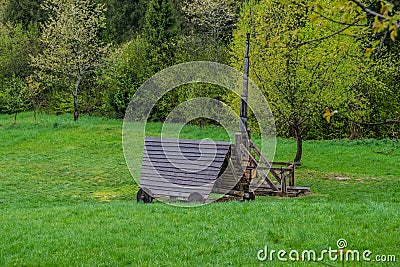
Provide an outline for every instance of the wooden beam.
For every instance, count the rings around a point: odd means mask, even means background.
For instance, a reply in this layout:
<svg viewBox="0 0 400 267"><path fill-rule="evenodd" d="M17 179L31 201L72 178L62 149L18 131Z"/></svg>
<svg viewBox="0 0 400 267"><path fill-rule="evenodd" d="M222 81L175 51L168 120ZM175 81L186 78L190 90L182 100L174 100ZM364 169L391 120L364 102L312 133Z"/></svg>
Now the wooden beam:
<svg viewBox="0 0 400 267"><path fill-rule="evenodd" d="M273 183L264 171L261 170L259 171L258 172L264 180L265 181L266 181L271 188L272 190L277 192L280 191L277 186Z"/></svg>
<svg viewBox="0 0 400 267"><path fill-rule="evenodd" d="M250 140L250 148L252 148L256 154L260 157L260 162L266 165L267 165L268 168L272 167L272 165L264 156L252 140Z"/></svg>
<svg viewBox="0 0 400 267"><path fill-rule="evenodd" d="M267 174L262 171L264 170L258 169L257 168L259 175L260 173L262 177L274 191L279 191L275 184L273 182L268 176ZM256 160L246 148L242 145L241 147L241 151L247 156L248 156L251 161L253 161L258 167L258 164ZM276 173L275 173L274 177L276 175L279 177ZM251 140L250 142L252 142Z"/></svg>

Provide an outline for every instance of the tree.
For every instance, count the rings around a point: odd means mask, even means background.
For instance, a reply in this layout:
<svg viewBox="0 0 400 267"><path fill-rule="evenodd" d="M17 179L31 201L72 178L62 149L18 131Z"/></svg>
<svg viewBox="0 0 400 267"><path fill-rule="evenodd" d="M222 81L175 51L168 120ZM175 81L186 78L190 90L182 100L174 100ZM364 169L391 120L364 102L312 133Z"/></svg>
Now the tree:
<svg viewBox="0 0 400 267"><path fill-rule="evenodd" d="M368 67L363 70L363 79L358 82L357 86L365 99L368 99L368 107L369 111L361 125L357 127L359 133L363 128L366 137L384 137L393 136L393 128L397 126L399 129L398 116L400 109L398 105L399 97L399 91L397 83L400 71L399 56L400 49L398 32L400 24L400 3L397 1L389 2L385 0L374 1L368 0L361 1L357 0L339 0L331 3L327 2L313 3L311 6L315 22L319 24L323 24L327 22L330 24L334 23L346 28L346 34L353 36L361 40L367 56L369 57Z"/></svg>
<svg viewBox="0 0 400 267"><path fill-rule="evenodd" d="M46 14L44 10L40 8L41 0L7 0L7 2L5 5L4 17L2 22L6 23L11 22L12 24L16 24L21 23L24 29L26 29L32 25L36 25L45 21L46 19Z"/></svg>
<svg viewBox="0 0 400 267"><path fill-rule="evenodd" d="M29 104L25 95L24 94L26 91L26 85L23 80L19 78L14 76L5 80L0 80L0 113L10 114L14 114L14 122L16 122L17 114L27 109Z"/></svg>
<svg viewBox="0 0 400 267"><path fill-rule="evenodd" d="M143 40L143 44L145 47L146 62L149 68L142 68L150 72L149 77L167 67L173 66L176 62L176 43L178 42L180 27L177 10L176 11L175 6L171 0L149 0L147 10L145 16L144 27L141 33L140 39ZM159 121L164 119L177 102L177 97L174 92L169 92L158 102L151 115L151 120Z"/></svg>
<svg viewBox="0 0 400 267"><path fill-rule="evenodd" d="M33 25L24 30L21 22L15 25L11 23L7 23L4 25L0 23L0 78L5 78L15 76L23 79L31 74L33 70L30 66L29 62L30 62L29 54L37 54L39 50L38 34L38 28Z"/></svg>
<svg viewBox="0 0 400 267"><path fill-rule="evenodd" d="M382 42L389 38L394 41L397 37L400 26L400 19L399 4L395 2L392 3L385 0L374 1L368 0L364 1L354 0L339 0L335 1L321 1L311 2L310 6L315 14L324 19L334 23L346 26L347 32L353 34L365 34L368 30L373 34L381 36L381 40L373 43L371 47L367 51L369 55L373 49L377 48L380 44Z"/></svg>
<svg viewBox="0 0 400 267"><path fill-rule="evenodd" d="M107 26L104 30L106 39L117 44L128 41L136 36L140 31L143 28L144 18L148 2L147 0L103 0L99 1L105 4L107 8L105 15L107 19L106 20Z"/></svg>
<svg viewBox="0 0 400 267"><path fill-rule="evenodd" d="M238 2L233 0L185 0L183 7L183 10L188 20L199 27L199 31L205 31L209 35L210 35L214 46L215 56L215 61L219 62L219 49L220 39L225 38L231 35L232 30L236 24L237 18L236 10L238 9Z"/></svg>
<svg viewBox="0 0 400 267"><path fill-rule="evenodd" d="M357 0L349 0L364 12L366 16L374 16L374 22L372 25L372 29L376 32L389 31L390 35L390 38L394 41L397 35L398 31L400 27L400 13L394 9L395 4L392 3L385 0L380 0L381 6L380 11L375 11L369 8L367 4Z"/></svg>
<svg viewBox="0 0 400 267"><path fill-rule="evenodd" d="M300 162L302 155L302 143L311 127L315 126L315 121L324 122L322 115L326 106L337 109L352 118L361 116L349 116L353 112L363 111L355 107L362 105L363 100L353 86L359 75L358 65L362 64L360 50L360 44L352 38L340 35L330 38L324 37L341 30L340 26L333 24L326 28L318 27L310 22L310 11L306 1L295 1L286 0L278 2L271 1L251 1L243 8L234 37L232 50L238 52L234 54L233 61L234 66L239 68L242 64L243 46L246 32L250 32L253 36L252 40L250 60L251 64L250 76L261 88L270 104L276 119L277 127L281 134L292 136L297 142L297 150L294 162ZM331 28L330 32L327 28Z"/></svg>
<svg viewBox="0 0 400 267"><path fill-rule="evenodd" d="M3 23L8 3L3 1L0 5L0 113L15 114L14 119L16 121L17 114L30 108L30 105L26 94L27 90L25 79L32 73L32 69L29 64L29 54L37 54L39 49L38 40L38 28L34 25L30 24L25 28L21 22L17 23L7 22Z"/></svg>
<svg viewBox="0 0 400 267"><path fill-rule="evenodd" d="M142 37L147 40L148 46L148 56L151 61L154 73L159 71L174 64L174 57L175 51L174 43L179 31L179 26L177 19L177 13L171 0L149 0L148 7L145 16L144 27L142 33Z"/></svg>
<svg viewBox="0 0 400 267"><path fill-rule="evenodd" d="M100 81L101 86L105 88L105 100L107 113L114 117L123 118L127 107L137 89L152 75L152 70L147 53L148 49L146 40L140 37L137 37L124 43L112 52L109 58L109 63L102 73Z"/></svg>
<svg viewBox="0 0 400 267"><path fill-rule="evenodd" d="M99 4L95 4L90 0L47 0L42 7L49 13L49 19L44 25L40 39L44 47L42 53L31 57L31 64L38 69L38 75L45 81L50 81L61 86L72 94L74 105L74 121L78 120L79 115L78 104L78 95L80 91L80 87L84 79L104 65L104 55L107 53L109 46L103 44L98 38L99 30L105 27L104 5Z"/></svg>

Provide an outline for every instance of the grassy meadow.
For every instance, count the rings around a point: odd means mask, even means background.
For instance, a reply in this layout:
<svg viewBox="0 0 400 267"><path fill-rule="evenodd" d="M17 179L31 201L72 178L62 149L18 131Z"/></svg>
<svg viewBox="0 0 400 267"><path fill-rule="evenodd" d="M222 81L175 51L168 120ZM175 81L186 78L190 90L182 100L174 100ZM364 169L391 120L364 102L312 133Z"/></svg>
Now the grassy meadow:
<svg viewBox="0 0 400 267"><path fill-rule="evenodd" d="M217 203L195 208L180 208L159 203L145 204L136 203L137 186L126 166L121 141L122 121L84 116L74 123L70 115L57 116L40 114L35 122L32 113L24 113L17 116L17 123L13 124L13 116L0 114L0 266L400 266L400 142L392 140L359 140L305 141L302 166L296 169L298 185L309 185L313 194L299 198L257 197L255 202L233 202ZM377 255L386 256L395 255L397 262L332 261L327 258L322 262L296 261L281 262L277 259L262 261L257 260L257 253L266 247L270 249L292 251L335 249L340 238L347 240L347 250L372 251L371 260ZM189 126L184 128L181 137L196 139L208 137L216 140L226 138L226 134L217 127L200 128ZM290 161L294 156L296 144L293 140L278 139L275 160ZM157 135L161 124L149 123L146 135Z"/></svg>

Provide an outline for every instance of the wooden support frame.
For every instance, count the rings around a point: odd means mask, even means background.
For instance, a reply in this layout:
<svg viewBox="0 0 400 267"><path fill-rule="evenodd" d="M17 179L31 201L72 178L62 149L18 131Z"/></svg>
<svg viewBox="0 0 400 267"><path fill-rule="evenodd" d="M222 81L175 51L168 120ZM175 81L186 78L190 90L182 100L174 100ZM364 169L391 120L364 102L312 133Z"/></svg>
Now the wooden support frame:
<svg viewBox="0 0 400 267"><path fill-rule="evenodd" d="M261 176L264 185L260 185L261 188L255 188L256 195L262 195L269 194L267 195L291 196L297 196L301 194L309 193L310 191L308 187L295 187L295 168L297 164L292 162L272 162L268 161L259 148L255 144L252 140L249 140L249 150L246 150L243 146L241 149L242 153L245 153L248 158L253 162L257 162L256 157L260 160L259 161L254 169L256 169L259 176ZM255 157L250 153L254 152ZM268 174L272 175L271 179ZM273 178L275 178L275 182L274 183Z"/></svg>

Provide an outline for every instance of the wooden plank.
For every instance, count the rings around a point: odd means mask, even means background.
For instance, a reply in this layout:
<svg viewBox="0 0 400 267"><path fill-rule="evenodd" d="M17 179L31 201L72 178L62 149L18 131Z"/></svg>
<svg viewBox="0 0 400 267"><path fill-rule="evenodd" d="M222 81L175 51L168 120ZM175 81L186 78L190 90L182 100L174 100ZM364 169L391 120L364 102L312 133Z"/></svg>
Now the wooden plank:
<svg viewBox="0 0 400 267"><path fill-rule="evenodd" d="M197 149L199 148L189 148L183 147L178 150L174 147L175 148L163 148L159 146L146 146L145 149L146 150L148 154L157 153L161 153L175 155L182 155L180 154L187 155L193 155L191 156L198 155L205 155L203 154L210 155L217 155L219 156L228 154L228 150L224 150L220 149L221 150L216 150L213 148Z"/></svg>
<svg viewBox="0 0 400 267"><path fill-rule="evenodd" d="M293 164L288 167L289 168L291 169L291 171L289 171L289 186L294 186L295 184L295 165Z"/></svg>
<svg viewBox="0 0 400 267"><path fill-rule="evenodd" d="M310 192L310 188L309 187L293 186L287 186L287 192L293 191L304 192ZM263 184L257 187L258 188L252 187L253 190L260 191L272 191L273 189L267 184ZM278 191L281 191L281 185L277 185Z"/></svg>
<svg viewBox="0 0 400 267"><path fill-rule="evenodd" d="M145 172L142 172L143 174L148 173L157 173L161 175L169 175L167 174L174 175L179 175L184 177L197 176L211 176L215 178L213 179L217 179L217 178L219 171L211 170L207 170L207 169L195 172L186 172L181 169L175 168L163 167L159 167L155 168L151 166L142 165L142 171L145 170Z"/></svg>
<svg viewBox="0 0 400 267"><path fill-rule="evenodd" d="M206 198L208 197L211 191L211 188L206 188L202 190L200 190L196 188L192 189L193 190L186 188L185 189L179 188L175 188L171 187L167 188L156 184L150 184L146 186L152 190L151 195L157 195L166 197L177 196L188 196L192 193L198 193L205 197Z"/></svg>
<svg viewBox="0 0 400 267"><path fill-rule="evenodd" d="M184 160L190 161L209 162L209 158L200 157L197 155L180 155L174 154L172 155L168 154L168 159L166 154L162 153L156 153L149 155L146 150L142 157L146 158L144 157L149 158L157 160L157 159L164 160L170 159L170 160L175 162L175 160L179 162L180 161L186 161ZM219 156L221 157L217 157L212 161L218 163L223 163L225 158L226 157Z"/></svg>
<svg viewBox="0 0 400 267"><path fill-rule="evenodd" d="M291 166L289 165L300 166L301 164L302 163L288 162L283 162L276 161L272 162L272 164L277 165L284 165Z"/></svg>
<svg viewBox="0 0 400 267"><path fill-rule="evenodd" d="M290 190L306 191L310 191L310 187L296 186L287 186L287 189Z"/></svg>
<svg viewBox="0 0 400 267"><path fill-rule="evenodd" d="M210 145L203 145L179 144L178 143L174 144L165 145L161 143L145 143L145 147L150 148L157 148L165 150L176 150L177 148L181 150L186 149L206 150L209 149L221 151L227 151L229 147L229 145L225 146L220 145L216 146Z"/></svg>
<svg viewBox="0 0 400 267"><path fill-rule="evenodd" d="M278 167L273 167L269 169L272 170L279 171L292 172L293 170L293 168L289 168L287 167L288 168Z"/></svg>
<svg viewBox="0 0 400 267"><path fill-rule="evenodd" d="M207 170L203 170L195 172L190 172L184 171L181 169L164 167L160 167L156 168L149 166L142 166L142 173L143 175L148 174L155 174L163 176L167 176L169 175L181 177L205 177L210 176L210 179L217 179L214 177L217 177L219 172L217 171Z"/></svg>
<svg viewBox="0 0 400 267"><path fill-rule="evenodd" d="M153 196L153 197L165 199L169 200L167 199L175 200L179 200L183 201L187 200L190 194L191 193L182 192L164 191L166 192L161 191L157 191L151 195ZM204 198L208 198L208 196L204 196Z"/></svg>
<svg viewBox="0 0 400 267"><path fill-rule="evenodd" d="M172 184L180 186L205 186L211 184L213 184L217 181L213 180L204 180L184 179L175 179L161 178L157 176L147 176L146 178L142 178L141 180L144 184L145 183L148 181L158 181L163 183L167 185L165 186L168 186L168 184Z"/></svg>
<svg viewBox="0 0 400 267"><path fill-rule="evenodd" d="M169 155L161 154L153 155L145 153L143 156L143 160L157 162L167 162L180 163L180 162L188 164L199 164L203 165L210 162L221 165L224 162L226 154L218 157L212 158L214 157L194 157L188 158L184 156L186 155Z"/></svg>
<svg viewBox="0 0 400 267"><path fill-rule="evenodd" d="M251 139L250 141L250 146L255 152L259 157L260 158L260 162L266 165L266 167L270 169L270 172L281 185L281 179L279 175L278 175L274 169L272 169L272 165L271 162L268 161L255 144Z"/></svg>
<svg viewBox="0 0 400 267"><path fill-rule="evenodd" d="M279 174L276 173L276 170L272 169L274 168L269 168L269 171L274 177L278 182L280 185L281 183L281 179L279 175Z"/></svg>
<svg viewBox="0 0 400 267"><path fill-rule="evenodd" d="M256 166L258 165L257 161L246 148L242 143L240 146L240 148L241 152L246 155L244 156L247 157L248 157L252 163L256 165Z"/></svg>
<svg viewBox="0 0 400 267"><path fill-rule="evenodd" d="M287 192L287 188L286 177L285 173L282 173L281 186L281 192L284 194L288 193Z"/></svg>
<svg viewBox="0 0 400 267"><path fill-rule="evenodd" d="M177 144L173 146L164 146L161 144L150 144L146 143L145 146L145 150L152 151L163 151L171 153L179 153L177 154L186 153L198 153L215 154L219 155L228 153L229 149L229 146L222 147L222 146L217 147L211 146L191 146L185 145L185 146Z"/></svg>
<svg viewBox="0 0 400 267"><path fill-rule="evenodd" d="M289 172L290 177L289 184L290 186L294 186L294 164L290 165L286 168L281 168L271 167L271 163L267 161L265 157L263 156L261 152L255 145L251 140L251 146L255 152L259 155L261 162L262 160L266 166L267 164L267 169L269 168L270 173L274 176L277 181L282 185L281 190L283 190L283 194L287 192L287 188L285 172ZM282 179L279 175L276 171L280 171L282 175ZM271 181L267 181L269 185ZM283 162L277 162L281 164ZM274 164L277 164L275 161ZM284 164L286 165L286 163L283 163Z"/></svg>
<svg viewBox="0 0 400 267"><path fill-rule="evenodd" d="M152 180L148 179L142 179L140 182L140 186L143 187L149 188L151 192L152 191L154 190L149 186L154 186L160 188L170 189L174 189L174 191L180 191L178 192L184 191L188 191L188 192L209 190L213 187L212 183L204 185L199 186L185 185L179 185L171 183L166 183L165 181L161 181L156 179Z"/></svg>
<svg viewBox="0 0 400 267"><path fill-rule="evenodd" d="M174 187L170 186L171 187L166 187L162 184L152 183L148 183L141 185L141 187L148 188L149 188L153 196L154 194L159 195L163 195L167 197L183 195L189 196L192 193L198 193L207 198L211 192L212 186L199 188L200 187L177 187L179 186Z"/></svg>
<svg viewBox="0 0 400 267"><path fill-rule="evenodd" d="M239 174L238 173L236 169L235 170L235 165L233 163L231 159L229 159L228 166L230 171L232 172L234 180L237 182L240 180Z"/></svg>
<svg viewBox="0 0 400 267"><path fill-rule="evenodd" d="M178 178L166 178L155 175L149 175L145 177L142 177L141 181L145 182L146 181L157 181L165 183L166 185L171 184L180 186L184 185L191 186L205 186L211 184L215 184L216 180L195 179L185 178L180 177Z"/></svg>
<svg viewBox="0 0 400 267"><path fill-rule="evenodd" d="M160 174L156 172L143 172L142 178L146 179L146 177L160 177L160 179L163 179L167 181L183 180L194 181L204 181L204 183L208 183L216 180L213 176L205 175L190 175L179 173L172 173L172 172Z"/></svg>
<svg viewBox="0 0 400 267"><path fill-rule="evenodd" d="M196 192L206 196L208 196L211 192L212 187L208 188L199 189L199 187L194 187L190 188L184 187L185 188L173 187L166 187L163 185L158 184L154 183L148 183L141 185L141 186L145 188L150 188L152 194L156 194L161 195L165 194L174 195L174 193L187 194L189 195L191 193Z"/></svg>
<svg viewBox="0 0 400 267"><path fill-rule="evenodd" d="M142 179L156 179L165 181L166 183L168 182L175 183L179 183L179 181L192 181L196 183L201 183L206 184L211 183L216 181L213 177L207 176L201 176L203 177L195 176L187 176L179 175L181 176L173 175L162 175L162 176L157 173L145 173L142 177Z"/></svg>
<svg viewBox="0 0 400 267"><path fill-rule="evenodd" d="M221 145L215 146L211 145L207 145L201 144L203 145L183 144L177 144L179 143L174 144L170 143L166 145L162 143L145 143L145 147L150 148L154 147L155 148L159 148L165 150L175 150L180 149L178 150L187 149L197 149L195 150L211 149L221 151L227 151L229 147L229 145L225 146Z"/></svg>
<svg viewBox="0 0 400 267"><path fill-rule="evenodd" d="M158 143L170 143L189 144L201 144L199 143L206 144L214 144L224 146L228 146L232 143L228 142L218 141L198 140L183 139L169 138L164 138L147 136L145 138L145 142L149 142L149 143L153 142Z"/></svg>
<svg viewBox="0 0 400 267"><path fill-rule="evenodd" d="M260 173L262 177L274 191L278 191L278 189L274 183L273 182L268 176L268 175L264 173L264 171L260 169L258 172L259 173ZM251 162L257 166L258 165L257 161L246 148L242 145L241 146L241 150L245 155L245 156L249 158ZM282 184L279 176L274 170L270 170L271 174ZM269 163L261 153L260 151L259 157L264 161L267 166L271 166ZM282 188L285 189L286 189L286 187ZM255 147L254 143L253 144Z"/></svg>
<svg viewBox="0 0 400 267"><path fill-rule="evenodd" d="M268 167L272 167L270 162L268 161L255 144L251 139L250 141L250 146L255 152L260 159L260 162L264 164Z"/></svg>
<svg viewBox="0 0 400 267"><path fill-rule="evenodd" d="M148 177L148 178L140 180L140 184L147 185L152 184L156 184L163 185L163 187L167 188L171 187L178 186L186 188L186 191L188 188L201 187L205 187L210 185L214 185L215 180L206 183L203 181L184 180L184 179L174 181L162 179L160 179L157 177Z"/></svg>
<svg viewBox="0 0 400 267"><path fill-rule="evenodd" d="M179 169L181 167L185 168L189 170L192 170L191 173L195 173L198 170L203 170L205 169L219 172L221 168L221 163L216 164L212 162L209 164L204 163L203 165L198 164L194 164L189 166L188 164L184 165L183 162L173 162L171 163L167 161L161 162L163 161L143 161L141 166L153 167L157 169L159 168L157 167L165 167Z"/></svg>
<svg viewBox="0 0 400 267"><path fill-rule="evenodd" d="M207 148L220 149L224 150L225 148L229 146L229 143L225 144L213 143L181 143L177 142L173 143L155 142L147 142L146 140L146 146L151 147L155 147L174 148L178 147L193 148Z"/></svg>

